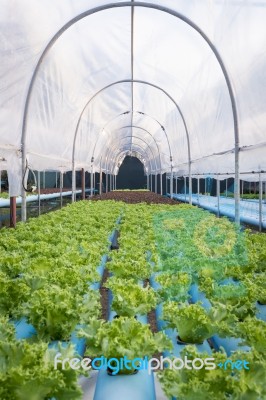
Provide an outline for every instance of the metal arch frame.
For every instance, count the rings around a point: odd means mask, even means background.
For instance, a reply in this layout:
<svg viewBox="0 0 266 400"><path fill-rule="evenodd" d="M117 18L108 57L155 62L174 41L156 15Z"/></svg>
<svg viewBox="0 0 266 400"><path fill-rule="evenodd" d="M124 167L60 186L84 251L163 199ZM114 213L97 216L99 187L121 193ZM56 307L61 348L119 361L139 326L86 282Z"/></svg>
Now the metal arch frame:
<svg viewBox="0 0 266 400"><path fill-rule="evenodd" d="M140 140L145 143L147 147L150 151L152 155L153 159L155 162L156 169L155 172L159 171L158 170L158 167L154 153L152 149L145 140L137 136L133 135L126 135L128 136L123 136L121 139L121 141L128 138L135 138L139 140ZM109 156L112 149L111 147L107 148L107 158L109 162ZM106 172L107 170L107 162L106 164ZM131 147L132 146L135 144L131 143ZM130 149L129 150L130 152Z"/></svg>
<svg viewBox="0 0 266 400"><path fill-rule="evenodd" d="M150 158L149 159L148 154L143 148L143 147L138 144L136 144L136 146L142 149L144 153L144 155L147 160L147 161L150 165L150 171L154 171L152 169L152 166ZM105 172L108 173L110 172L108 168L107 170L107 166L109 166L109 160L110 152L109 150L108 154L103 155L101 158L101 161L103 156L105 157ZM117 146L112 146L110 150L115 151L116 147ZM124 151L129 152L132 150L124 148L123 149ZM111 167L110 170L112 169Z"/></svg>
<svg viewBox="0 0 266 400"><path fill-rule="evenodd" d="M140 111L136 111L130 112L132 111L128 111L121 113L114 117L105 124L101 131L102 132L105 130L108 125L109 124L119 117L132 113L130 114L137 113L146 116L150 118L158 124L163 131L167 139L168 143L169 153L171 159L172 156L171 149L168 138L167 134L164 127L163 126L158 120L146 113L144 113ZM92 152L93 156L100 137L100 135L99 135L96 141L94 146L93 153ZM119 127L118 129L120 129Z"/></svg>
<svg viewBox="0 0 266 400"><path fill-rule="evenodd" d="M132 111L134 110L130 111L127 111L119 114L107 122L102 129L101 132L102 133L108 125L109 124L119 117L124 115L136 113L150 117L152 119L158 123L163 131L165 135L168 145L170 158L172 157L171 148L168 136L166 131L162 124L157 120L149 115L149 114L138 111ZM83 108L82 114L77 125L76 132L75 130L75 135L73 145L72 164L74 163L75 159L75 148L76 138L79 126L80 121L83 114L83 113L87 107L86 106L84 110ZM95 143L93 153L94 154L100 135L99 135ZM102 90L98 92L97 92L93 98L90 99L92 100L98 94L100 94ZM108 87L112 86L113 85L108 85ZM90 100L87 104L87 106L90 102Z"/></svg>
<svg viewBox="0 0 266 400"><path fill-rule="evenodd" d="M142 154L141 152L136 150L132 150L132 151L137 153L141 155L143 157L145 156L147 160L147 161L150 165L150 171L152 171L151 165L151 161L150 161L148 156L147 158L147 152L139 145L135 145L138 147L144 152ZM116 158L117 159L120 154L125 153L126 153L131 150L121 149L120 153L117 153ZM107 156L106 157L105 168L106 166L107 167ZM106 169L106 172L104 173L108 174L107 169L107 168ZM112 150L115 150L114 146L113 148L112 146ZM142 161L140 158L139 160L142 162ZM147 166L145 165L144 165L145 167Z"/></svg>
<svg viewBox="0 0 266 400"><path fill-rule="evenodd" d="M117 129L115 130L118 131L124 129L133 127L133 128L142 130L146 132L153 140L156 146L158 153L160 165L161 169L162 169L161 159L160 150L157 142L153 136L149 131L144 128L134 125L126 125L128 126L124 126ZM147 142L142 139L144 141L148 147L150 147ZM95 153L93 151L92 157L96 156L95 155ZM131 136L140 139L142 138L140 138L136 136ZM94 150L95 152L95 147ZM127 135L126 137L128 137ZM153 155L153 152L152 153ZM153 156L154 158L154 155Z"/></svg>
<svg viewBox="0 0 266 400"><path fill-rule="evenodd" d="M114 165L116 164L116 161L118 157L122 154L126 153L130 150L124 150L120 151L116 156L116 159ZM147 167L145 164L143 164L145 168L146 170L145 170L147 178L147 189L148 187L148 177L149 175L147 171ZM141 155L143 158L143 154L136 150L131 150L132 151L136 153ZM151 162L149 160L150 166L150 171L152 172L151 166ZM136 157L140 159L139 160L143 163L144 162L138 157ZM139 146L142 150L141 146ZM146 154L145 151L144 152L144 154Z"/></svg>
<svg viewBox="0 0 266 400"><path fill-rule="evenodd" d="M26 168L26 137L29 107L34 85L36 78L42 63L47 54L54 44L66 30L79 21L86 17L105 10L124 7L138 7L149 8L164 12L181 20L197 31L207 44L215 56L220 66L225 79L230 99L232 110L234 126L235 152L235 220L237 224L240 224L240 207L239 178L239 128L237 107L233 87L225 65L221 56L217 48L204 31L195 23L190 19L182 14L169 8L156 4L136 1L136 2L126 1L124 2L107 4L93 8L82 13L73 18L60 28L48 43L42 53L36 65L31 79L26 97L23 116L21 141L22 163L22 177ZM26 195L25 191L22 191L22 221L26 221Z"/></svg>

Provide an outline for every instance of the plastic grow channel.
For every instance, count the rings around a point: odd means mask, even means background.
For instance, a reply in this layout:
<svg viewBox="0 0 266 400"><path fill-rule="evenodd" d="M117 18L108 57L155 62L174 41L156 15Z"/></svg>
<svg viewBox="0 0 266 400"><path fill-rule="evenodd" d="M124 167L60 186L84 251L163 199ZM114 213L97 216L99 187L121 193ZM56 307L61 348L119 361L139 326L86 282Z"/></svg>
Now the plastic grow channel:
<svg viewBox="0 0 266 400"><path fill-rule="evenodd" d="M64 191L66 192L62 192L62 195L60 192L48 194L41 194L40 197L41 200L45 200L57 198L61 197L70 196L72 195L72 191ZM10 199L1 199L0 197L0 208L3 207L9 207L10 205ZM39 197L38 195L30 195L26 197L26 202L33 202L38 201ZM16 204L18 205L22 203L22 197L16 197ZM78 194L82 193L82 191L80 190L76 190L75 193ZM85 192L90 192L90 189L86 189Z"/></svg>
<svg viewBox="0 0 266 400"><path fill-rule="evenodd" d="M240 222L258 226L259 226L259 202L255 200L241 200L240 205ZM199 206L213 213L218 214L218 198L213 196L209 196L203 195L192 194L192 204ZM221 196L219 198L219 211L220 215L223 215L233 219L235 218L234 199ZM180 194L173 194L173 199L184 202L189 202L189 198L188 195ZM264 201L262 207L262 228L266 230L266 203ZM170 197L169 192L166 196Z"/></svg>
<svg viewBox="0 0 266 400"><path fill-rule="evenodd" d="M139 370L137 374L129 375L118 375L112 376L108 375L106 369L101 369L98 374L93 400L102 400L106 399L111 400L156 400L154 377L153 373L148 374L148 370ZM117 313L111 310L111 305L113 297L110 289L109 292L108 300L109 316L108 320L111 321ZM144 316L137 315L137 319L144 324L147 324L148 320L146 315Z"/></svg>

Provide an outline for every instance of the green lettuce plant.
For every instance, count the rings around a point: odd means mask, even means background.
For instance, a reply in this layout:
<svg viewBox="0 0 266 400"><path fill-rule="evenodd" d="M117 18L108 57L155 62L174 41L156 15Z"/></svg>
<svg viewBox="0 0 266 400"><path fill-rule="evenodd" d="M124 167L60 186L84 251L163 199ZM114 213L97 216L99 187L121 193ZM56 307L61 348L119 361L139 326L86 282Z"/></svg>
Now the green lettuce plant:
<svg viewBox="0 0 266 400"><path fill-rule="evenodd" d="M172 344L170 339L168 339L164 333L160 332L153 334L148 325L145 325L133 318L121 317L107 322L94 319L90 321L89 325L80 330L79 335L80 336L86 339L86 354L90 356L103 356L108 359L113 358L121 359L125 356L130 360L136 358L140 358L152 356L156 352L160 352L172 349Z"/></svg>
<svg viewBox="0 0 266 400"><path fill-rule="evenodd" d="M82 399L82 391L77 382L78 376L78 371L72 369L67 365L62 370L62 365L58 364L58 369L54 369L54 360L57 350L48 347L46 343L42 342L34 343L29 343L25 340L15 340L14 335L9 335L8 340L3 340L0 332L0 393L1 399L10 400L41 400L55 398L58 400L78 400ZM62 359L67 358L78 358L73 345L62 346L59 344L58 350L61 354Z"/></svg>
<svg viewBox="0 0 266 400"><path fill-rule="evenodd" d="M162 272L156 276L156 280L161 286L161 288L157 290L159 294L163 300L173 300L179 302L186 301L188 298L188 291L191 284L191 278L188 273L180 272L175 273L169 272Z"/></svg>
<svg viewBox="0 0 266 400"><path fill-rule="evenodd" d="M229 335L233 336L234 332L233 323L235 320L233 316L229 317L229 308L225 305L220 304L217 308L213 307L209 310L204 309L199 303L193 304L188 304L184 303L180 304L170 301L163 304L163 314L162 318L166 321L168 327L177 330L179 337L183 342L192 343L201 343L215 334L219 334L221 336Z"/></svg>
<svg viewBox="0 0 266 400"><path fill-rule="evenodd" d="M194 346L189 345L184 348L181 353L182 359L194 360L198 358L204 361L209 358L214 358L215 368L210 370L204 367L200 369L188 369L184 368L179 370L166 368L158 373L159 380L166 395L170 398L174 397L180 400L248 400L253 400L264 399L266 395L265 379L266 377L266 362L255 352L246 352L240 351L234 352L229 358L225 353L219 352L211 354L199 352ZM233 363L242 362L246 361L247 368L240 368L232 367Z"/></svg>
<svg viewBox="0 0 266 400"><path fill-rule="evenodd" d="M133 317L137 315L144 315L156 307L157 302L157 298L156 293L152 288L148 286L144 288L131 279L124 279L113 277L108 279L106 286L112 291L113 296L112 305L112 309L120 316L124 316Z"/></svg>
<svg viewBox="0 0 266 400"><path fill-rule="evenodd" d="M69 288L61 288L56 285L46 285L40 289L33 292L31 297L28 302L24 304L21 310L22 314L27 317L28 321L33 325L37 332L39 338L46 341L57 340L68 340L71 334L74 330L77 324L81 323L85 323L93 316L98 316L100 312L99 297L99 293L89 289L85 298Z"/></svg>
<svg viewBox="0 0 266 400"><path fill-rule="evenodd" d="M221 303L226 305L231 306L232 313L236 316L238 320L244 320L248 316L254 316L257 310L255 305L256 295L255 285L247 285L242 282L223 284L222 285L210 278L206 278L202 277L204 278L200 278L200 284L199 286L200 290L204 292L213 306L217 306Z"/></svg>

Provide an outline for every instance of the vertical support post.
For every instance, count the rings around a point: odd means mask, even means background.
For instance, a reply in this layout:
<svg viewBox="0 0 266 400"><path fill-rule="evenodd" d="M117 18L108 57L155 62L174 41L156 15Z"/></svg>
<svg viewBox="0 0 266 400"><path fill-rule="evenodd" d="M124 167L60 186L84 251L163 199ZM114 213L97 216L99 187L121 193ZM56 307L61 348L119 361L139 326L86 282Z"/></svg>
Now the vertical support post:
<svg viewBox="0 0 266 400"><path fill-rule="evenodd" d="M108 173L106 170L105 176L106 180L105 178L106 184L106 194L108 191Z"/></svg>
<svg viewBox="0 0 266 400"><path fill-rule="evenodd" d="M158 176L156 171L155 176L155 192L157 195L157 180Z"/></svg>
<svg viewBox="0 0 266 400"><path fill-rule="evenodd" d="M189 163L189 204L192 205L192 181L191 166L191 160Z"/></svg>
<svg viewBox="0 0 266 400"><path fill-rule="evenodd" d="M147 190L149 190L149 175L147 171Z"/></svg>
<svg viewBox="0 0 266 400"><path fill-rule="evenodd" d="M91 166L90 181L90 197L92 197L93 193L93 169L92 169L93 167Z"/></svg>
<svg viewBox="0 0 266 400"><path fill-rule="evenodd" d="M60 206L62 209L63 201L62 191L63 187L63 172L60 172Z"/></svg>
<svg viewBox="0 0 266 400"><path fill-rule="evenodd" d="M55 186L57 189L58 185L57 181L58 179L58 175L56 170L55 175Z"/></svg>
<svg viewBox="0 0 266 400"><path fill-rule="evenodd" d="M115 191L117 188L117 175L115 175Z"/></svg>
<svg viewBox="0 0 266 400"><path fill-rule="evenodd" d="M228 181L226 178L226 198L228 195Z"/></svg>
<svg viewBox="0 0 266 400"><path fill-rule="evenodd" d="M75 169L75 165L73 162L72 167L72 203L75 202L75 198L76 184L76 176Z"/></svg>
<svg viewBox="0 0 266 400"><path fill-rule="evenodd" d="M185 201L186 203L186 197L187 193L186 186L186 176L184 176L184 187Z"/></svg>
<svg viewBox="0 0 266 400"><path fill-rule="evenodd" d="M200 179L198 176L197 181L197 193L198 205L199 203L199 199L200 185Z"/></svg>
<svg viewBox="0 0 266 400"><path fill-rule="evenodd" d="M151 172L150 177L150 190L153 191L153 176Z"/></svg>
<svg viewBox="0 0 266 400"><path fill-rule="evenodd" d="M100 168L100 181L99 190L99 194L102 195L102 168Z"/></svg>
<svg viewBox="0 0 266 400"><path fill-rule="evenodd" d="M41 206L40 191L41 182L40 175L40 171L37 172L38 186L38 213L39 217L41 213Z"/></svg>
<svg viewBox="0 0 266 400"><path fill-rule="evenodd" d="M163 183L162 176L162 172L160 172L160 189L161 197L163 194Z"/></svg>
<svg viewBox="0 0 266 400"><path fill-rule="evenodd" d="M261 233L262 229L262 199L263 195L262 197L263 188L262 184L261 173L259 173L259 230Z"/></svg>
<svg viewBox="0 0 266 400"><path fill-rule="evenodd" d="M10 197L10 227L11 227L15 228L16 226L16 198L17 197L14 196Z"/></svg>
<svg viewBox="0 0 266 400"><path fill-rule="evenodd" d="M81 184L82 196L82 200L85 200L85 171L83 167L81 170Z"/></svg>
<svg viewBox="0 0 266 400"><path fill-rule="evenodd" d="M171 168L170 183L170 198L173 199L173 167L171 164Z"/></svg>
<svg viewBox="0 0 266 400"><path fill-rule="evenodd" d="M220 180L218 179L216 180L217 184L217 216L220 217Z"/></svg>
<svg viewBox="0 0 266 400"><path fill-rule="evenodd" d="M177 183L178 177L176 175L176 180L175 178L176 181L176 185L175 192L177 195Z"/></svg>
<svg viewBox="0 0 266 400"><path fill-rule="evenodd" d="M45 190L46 181L45 180L46 176L45 175L45 171L43 171L43 187Z"/></svg>
<svg viewBox="0 0 266 400"><path fill-rule="evenodd" d="M204 189L204 193L206 197L207 189L207 180L205 175L204 182L204 186L205 184Z"/></svg>

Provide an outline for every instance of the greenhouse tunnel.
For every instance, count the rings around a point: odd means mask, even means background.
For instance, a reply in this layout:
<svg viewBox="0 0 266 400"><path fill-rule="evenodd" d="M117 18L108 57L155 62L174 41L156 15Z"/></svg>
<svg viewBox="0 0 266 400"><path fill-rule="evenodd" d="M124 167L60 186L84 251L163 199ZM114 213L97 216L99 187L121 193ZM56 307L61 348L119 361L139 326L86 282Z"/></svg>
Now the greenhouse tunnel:
<svg viewBox="0 0 266 400"><path fill-rule="evenodd" d="M86 4L82 1L48 1L45 6L30 0L26 5L16 0L2 0L1 25L6 28L2 32L1 75L4 79L1 92L1 169L8 171L10 197L23 195L22 220L26 220L26 198L21 182L28 168L38 171L72 171L72 192L76 188L75 171L85 170L89 173L117 175L119 157L129 151L137 151L143 161L146 174L157 178L167 172L173 177L188 177L191 203L192 178L213 175L216 179L235 178L235 220L239 223L239 179L250 181L265 181L265 122L264 114L265 92L261 89L266 80L263 55L265 6L263 1L230 2L220 1L205 2L167 1L98 2L91 0ZM173 193L173 181L170 187L171 197ZM254 68L253 59L258 60ZM248 23L249 29L243 29Z"/></svg>
<svg viewBox="0 0 266 400"><path fill-rule="evenodd" d="M266 44L266 0L0 0L0 288L0 400L266 400Z"/></svg>

